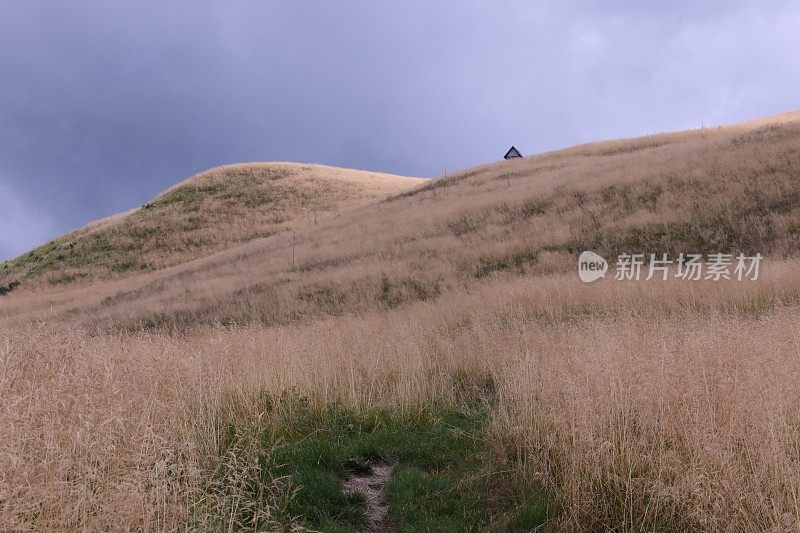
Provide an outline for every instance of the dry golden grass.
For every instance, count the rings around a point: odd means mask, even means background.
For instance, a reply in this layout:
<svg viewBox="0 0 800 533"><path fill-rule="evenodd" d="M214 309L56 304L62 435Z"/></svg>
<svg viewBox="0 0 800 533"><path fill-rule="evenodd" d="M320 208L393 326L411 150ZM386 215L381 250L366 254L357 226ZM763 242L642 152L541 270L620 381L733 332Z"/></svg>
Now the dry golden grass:
<svg viewBox="0 0 800 533"><path fill-rule="evenodd" d="M351 209L321 223L297 228L296 233L284 232L159 271L79 288L20 288L0 300L0 315L19 323L46 317L68 318L69 322L127 329L186 329L197 325L250 323L276 324L390 307L480 285L488 279L573 271L576 254L589 248L611 258L622 252L670 253L757 252L776 258L794 257L800 248L800 187L800 126L796 121L752 129L742 127L676 134L623 141L601 143L473 169L428 184L385 201Z"/></svg>
<svg viewBox="0 0 800 533"><path fill-rule="evenodd" d="M261 476L256 443L244 440L221 458L222 418L257 428L279 415L264 408L264 397L302 396L313 406L339 401L362 410L383 405L410 411L432 401L453 400L464 383L492 383L496 392L487 447L525 485L542 485L558 505L554 530L796 530L800 521L800 359L800 275L797 234L800 223L800 126L776 123L601 143L471 170L301 228L158 271L84 287L49 290L23 287L0 300L0 523L7 529L236 530L243 500L236 495L259 474L263 522L292 489L287 480ZM760 252L768 255L756 282L600 282L582 285L574 272L576 253L586 247L610 256L619 252Z"/></svg>
<svg viewBox="0 0 800 533"><path fill-rule="evenodd" d="M797 357L800 310L780 302L785 281L769 280L746 289L734 283L646 284L604 282L576 290L574 280L552 279L541 286L532 277L507 285L491 284L469 295L456 295L356 317L330 318L308 325L211 329L183 337L142 333L91 336L55 325L2 331L0 448L0 522L10 527L119 529L121 516L127 529L162 530L209 527L235 503L214 491L214 453L221 435L214 413L235 405L233 416L250 424L264 423L263 393L277 397L290 390L317 405L337 401L364 408L388 405L408 410L455 394L455 377L480 382L491 375L500 399L492 423L491 450L526 483L543 483L564 509L556 524L564 529L653 528L728 530L787 527L797 523L798 457L800 397L794 389L800 373ZM242 453L240 470L257 468L257 457ZM275 498L289 489L277 480L265 490ZM788 272L798 271L795 262L781 266Z"/></svg>

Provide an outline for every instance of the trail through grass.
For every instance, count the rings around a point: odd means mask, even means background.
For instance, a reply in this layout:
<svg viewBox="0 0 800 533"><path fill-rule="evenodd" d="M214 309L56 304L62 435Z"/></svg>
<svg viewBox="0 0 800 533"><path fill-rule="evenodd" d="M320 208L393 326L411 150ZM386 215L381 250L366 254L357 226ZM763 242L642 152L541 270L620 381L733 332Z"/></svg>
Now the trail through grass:
<svg viewBox="0 0 800 533"><path fill-rule="evenodd" d="M299 401L282 408L272 424L262 430L257 442L270 454L262 456L262 482L267 485L276 479L286 479L292 491L273 516L281 523L291 522L312 530L341 532L364 531L529 531L547 521L548 502L537 495L521 496L506 473L499 472L485 445L488 411L485 407L432 405L410 412L383 409L359 411L340 405L328 405L318 409ZM380 490L389 514L376 520L370 516L367 494L346 490L347 480L370 473L382 466L391 466L391 475ZM227 428L228 434L236 434L235 428Z"/></svg>

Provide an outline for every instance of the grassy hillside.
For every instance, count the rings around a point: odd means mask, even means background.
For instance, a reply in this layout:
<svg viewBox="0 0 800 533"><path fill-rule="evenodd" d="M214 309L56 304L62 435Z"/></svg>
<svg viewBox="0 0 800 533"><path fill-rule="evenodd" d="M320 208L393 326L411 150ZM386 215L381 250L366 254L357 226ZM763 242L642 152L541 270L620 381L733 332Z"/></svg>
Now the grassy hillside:
<svg viewBox="0 0 800 533"><path fill-rule="evenodd" d="M301 222L312 220L412 188L424 180L384 174L305 164L273 163L253 163L219 167L192 177L160 195L149 203L133 211L96 222L0 265L0 284L16 281L27 284L45 281L52 285L61 285L79 281L86 282L127 276L185 262L240 243L273 235Z"/></svg>
<svg viewBox="0 0 800 533"><path fill-rule="evenodd" d="M196 530L443 531L711 531L796 530L800 520L796 497L800 490L800 362L800 116L789 114L747 124L584 145L523 159L477 167L319 220L162 269L82 286L18 287L0 301L0 524L19 530L130 529L170 531ZM616 253L761 253L766 255L758 281L580 281L575 273L577 254L588 247L612 260Z"/></svg>
<svg viewBox="0 0 800 533"><path fill-rule="evenodd" d="M128 278L124 283L95 284L87 291L51 291L34 297L18 290L5 298L0 311L16 309L18 319L35 319L40 308L63 313L72 320L113 327L181 330L197 325L250 323L279 324L321 316L336 316L373 309L389 309L413 300L427 300L496 280L573 272L576 255L587 248L611 258L622 252L671 253L761 253L776 258L795 257L800 249L800 158L800 121L779 122L663 135L582 146L515 161L497 163L464 171L342 214L322 224L298 226L296 234L280 234L149 275Z"/></svg>

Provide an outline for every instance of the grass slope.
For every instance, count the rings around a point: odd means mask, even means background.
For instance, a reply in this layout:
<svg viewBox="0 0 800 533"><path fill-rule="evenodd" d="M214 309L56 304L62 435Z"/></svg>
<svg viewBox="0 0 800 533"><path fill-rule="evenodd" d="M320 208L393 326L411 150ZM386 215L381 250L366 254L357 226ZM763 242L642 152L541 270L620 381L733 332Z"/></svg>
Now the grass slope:
<svg viewBox="0 0 800 533"><path fill-rule="evenodd" d="M172 188L146 205L127 213L96 222L0 265L0 281L30 283L45 280L54 286L78 281L88 282L155 270L187 261L236 244L276 234L293 225L383 198L416 186L424 180L384 174L313 165L281 163L254 163L219 167L197 175Z"/></svg>
<svg viewBox="0 0 800 533"><path fill-rule="evenodd" d="M45 290L22 286L0 297L0 521L8 530L114 530L120 525L143 531L352 530L363 526L366 498L346 492L344 481L380 460L395 465L385 487L389 522L399 531L447 530L524 531L790 531L800 524L797 496L800 492L800 358L800 124L789 114L779 120L586 145L524 159L479 167L296 228L165 269L89 285ZM576 252L588 246L612 259L614 253L739 252L767 254L759 281L601 281L583 285L575 274Z"/></svg>
<svg viewBox="0 0 800 533"><path fill-rule="evenodd" d="M576 254L588 248L612 259L623 252L671 253L763 253L775 258L795 257L800 250L800 185L800 123L787 114L775 123L737 126L599 143L470 169L352 210L322 224L298 225L296 235L279 234L152 274L127 278L126 283L94 284L89 291L53 291L33 297L20 288L3 298L0 310L22 321L36 319L43 309L77 322L126 329L179 329L215 324L232 325L256 321L269 325L391 308L496 281L534 275L557 275L573 271ZM105 261L122 261L112 252Z"/></svg>

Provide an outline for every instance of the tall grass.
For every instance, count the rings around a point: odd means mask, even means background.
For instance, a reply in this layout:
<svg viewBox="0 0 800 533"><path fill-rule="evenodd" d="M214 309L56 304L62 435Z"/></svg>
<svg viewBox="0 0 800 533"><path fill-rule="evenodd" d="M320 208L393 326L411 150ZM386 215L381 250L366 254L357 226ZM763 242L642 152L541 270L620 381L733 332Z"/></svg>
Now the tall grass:
<svg viewBox="0 0 800 533"><path fill-rule="evenodd" d="M336 212L317 225L311 224L150 273L102 282L44 290L22 286L0 299L0 314L8 322L23 323L51 316L74 323L109 329L186 330L198 325L261 323L272 325L373 310L480 286L494 279L505 280L528 274L551 275L573 271L576 254L588 248L612 259L619 253L761 253L776 259L795 257L799 252L797 234L800 227L800 125L793 123L753 130L679 134L651 139L645 149L609 151L604 143L473 169L407 192L386 201ZM239 230L219 226L216 233L227 242L236 241ZM642 140L616 142L617 147L637 147Z"/></svg>
<svg viewBox="0 0 800 533"><path fill-rule="evenodd" d="M339 402L357 409L384 407L411 411L432 401L456 401L460 389L492 383L498 400L491 416L492 449L498 461L517 473L521 484L540 483L560 504L559 526L570 529L649 529L660 527L742 530L758 527L782 528L798 522L796 499L800 474L796 444L800 441L800 397L795 390L800 371L796 359L799 310L783 303L768 282L739 294L739 284L722 284L696 289L710 304L704 309L670 309L669 301L685 301L683 284L660 290L622 289L643 303L621 310L608 295L621 289L612 282L599 284L596 301L582 291L561 291L560 298L543 301L540 287L529 278L506 292L491 290L405 306L392 311L328 319L309 325L212 329L183 336L140 333L100 336L49 325L2 331L0 477L3 494L0 522L10 527L57 528L116 528L122 517L131 528L153 530L235 526L243 488L252 489L262 451L242 432L233 453L219 457L221 442L229 437L220 421L235 419L237 428L265 425L281 411L265 409L264 398L301 397L318 406ZM291 496L292 485L278 477L260 487L263 521ZM765 301L769 311L752 314Z"/></svg>
<svg viewBox="0 0 800 533"><path fill-rule="evenodd" d="M551 525L564 530L786 530L800 524L800 408L798 351L800 284L797 231L800 226L798 125L793 123L676 134L584 146L523 160L472 169L378 203L330 216L329 220L147 274L55 290L21 286L0 301L0 529L67 530L81 529L198 530L299 527L286 506L303 488L268 468L273 450L259 435L292 419L297 401L318 412L339 404L356 413L385 408L412 417L431 404L457 404L476 391L491 393L486 447L500 469L514 476L521 488L544 489L557 511ZM760 252L768 255L758 282L578 282L574 254L585 246L610 256L618 252Z"/></svg>

